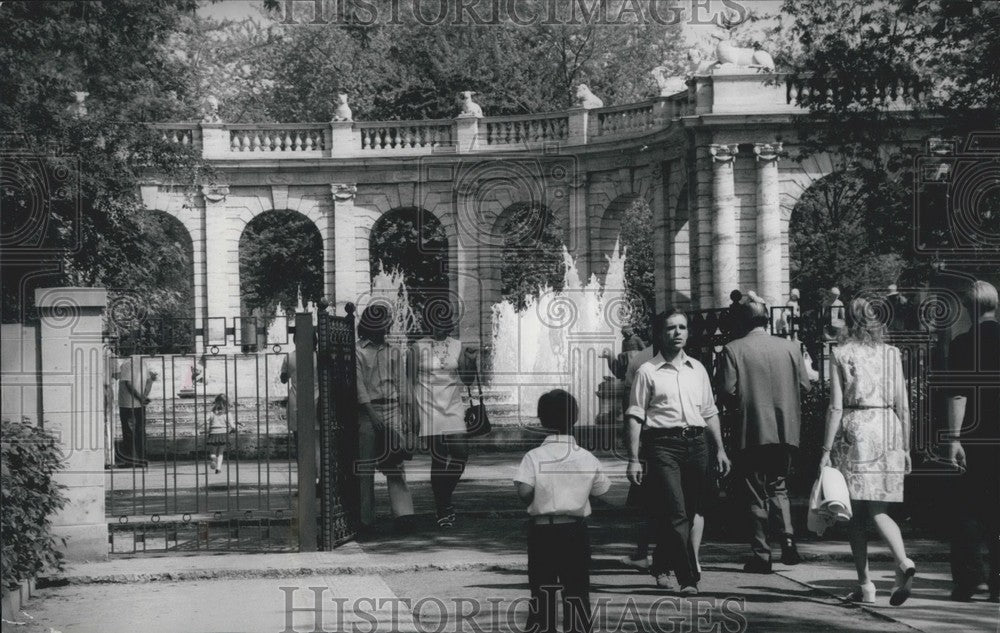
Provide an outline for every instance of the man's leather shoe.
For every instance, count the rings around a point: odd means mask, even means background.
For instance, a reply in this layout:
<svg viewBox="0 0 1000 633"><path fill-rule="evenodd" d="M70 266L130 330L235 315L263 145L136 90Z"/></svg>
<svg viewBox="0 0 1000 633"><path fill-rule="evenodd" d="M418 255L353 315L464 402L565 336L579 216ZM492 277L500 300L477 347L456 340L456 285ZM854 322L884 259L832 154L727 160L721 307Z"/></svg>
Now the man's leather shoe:
<svg viewBox="0 0 1000 633"><path fill-rule="evenodd" d="M772 564L755 556L749 559L748 559L744 566L744 572L760 574L769 574L773 573Z"/></svg>
<svg viewBox="0 0 1000 633"><path fill-rule="evenodd" d="M976 589L971 589L964 587L956 587L951 590L950 598L952 601L963 602L971 602Z"/></svg>
<svg viewBox="0 0 1000 633"><path fill-rule="evenodd" d="M791 537L786 536L782 544L782 553L781 560L782 564L791 566L799 564L801 562L801 558L794 541Z"/></svg>

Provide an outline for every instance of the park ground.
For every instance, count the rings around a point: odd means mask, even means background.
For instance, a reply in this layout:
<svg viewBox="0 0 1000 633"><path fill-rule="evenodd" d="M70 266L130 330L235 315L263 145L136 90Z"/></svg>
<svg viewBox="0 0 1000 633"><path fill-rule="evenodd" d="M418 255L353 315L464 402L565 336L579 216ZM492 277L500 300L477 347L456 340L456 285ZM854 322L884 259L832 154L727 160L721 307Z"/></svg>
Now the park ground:
<svg viewBox="0 0 1000 633"><path fill-rule="evenodd" d="M37 633L284 632L344 631L522 631L527 593L524 516L509 483L518 459L511 455L477 455L456 495L461 519L453 531L438 531L430 514L433 504L422 456L413 462L410 479L420 517L416 535L393 535L384 519L376 531L331 552L138 557L72 565L57 579L46 581L19 614L4 614L3 632ZM740 570L748 547L733 536L739 528L710 525L702 550L703 580L698 599L676 598L656 588L648 576L625 568L617 560L632 548L634 516L623 508L626 487L621 464L609 458L606 463L615 483L610 494L596 503L590 524L593 544L592 593L597 631L965 631L1000 632L1000 607L982 598L966 604L950 602L947 546L903 525L910 554L920 569L912 598L902 607L887 606L892 574L888 550L876 539L871 546L872 570L880 593L875 607L858 607L841 600L855 580L847 542L836 535L823 539L802 536L800 549L806 562L794 567L775 565L775 575L747 575Z"/></svg>

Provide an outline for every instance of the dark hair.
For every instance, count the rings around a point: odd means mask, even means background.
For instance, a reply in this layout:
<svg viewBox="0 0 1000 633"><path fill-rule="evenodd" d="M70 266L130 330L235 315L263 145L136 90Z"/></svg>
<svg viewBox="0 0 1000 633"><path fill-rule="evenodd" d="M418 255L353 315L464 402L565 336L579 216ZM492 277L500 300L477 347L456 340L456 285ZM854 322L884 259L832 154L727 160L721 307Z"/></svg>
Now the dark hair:
<svg viewBox="0 0 1000 633"><path fill-rule="evenodd" d="M579 413L578 404L574 396L562 389L556 389L543 394L539 399L537 406L537 414L543 427L564 434L568 434L576 423Z"/></svg>
<svg viewBox="0 0 1000 633"><path fill-rule="evenodd" d="M731 301L739 303L742 300L743 296L740 290L736 289L731 292L729 296Z"/></svg>
<svg viewBox="0 0 1000 633"><path fill-rule="evenodd" d="M227 397L223 394L218 394L215 399L212 406L212 412L214 413L228 411L229 403Z"/></svg>
<svg viewBox="0 0 1000 633"><path fill-rule="evenodd" d="M358 337L370 340L379 336L383 336L388 333L391 325L391 314L389 308L385 305L381 303L375 303L365 308L358 323L357 329Z"/></svg>
<svg viewBox="0 0 1000 633"><path fill-rule="evenodd" d="M684 317L687 324L688 318L685 312L677 308L671 306L654 316L651 323L653 341L655 342L664 329L669 318L676 315L680 315Z"/></svg>
<svg viewBox="0 0 1000 633"><path fill-rule="evenodd" d="M748 331L757 327L767 327L770 323L767 306L765 304L755 301L749 301L746 303L742 304L737 307L737 314L741 325Z"/></svg>

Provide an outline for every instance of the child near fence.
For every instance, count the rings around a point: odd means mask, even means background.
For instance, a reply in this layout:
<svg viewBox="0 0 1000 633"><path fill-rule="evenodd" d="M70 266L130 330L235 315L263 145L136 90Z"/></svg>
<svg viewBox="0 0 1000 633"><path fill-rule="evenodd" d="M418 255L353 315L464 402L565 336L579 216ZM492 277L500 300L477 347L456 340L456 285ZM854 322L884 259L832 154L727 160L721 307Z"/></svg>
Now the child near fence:
<svg viewBox="0 0 1000 633"><path fill-rule="evenodd" d="M230 422L228 413L229 405L228 400L224 394L218 394L213 402L212 411L207 421L207 442L210 452L210 460L211 466L217 474L221 472L225 450L228 446L229 440L229 434L236 432L236 425Z"/></svg>

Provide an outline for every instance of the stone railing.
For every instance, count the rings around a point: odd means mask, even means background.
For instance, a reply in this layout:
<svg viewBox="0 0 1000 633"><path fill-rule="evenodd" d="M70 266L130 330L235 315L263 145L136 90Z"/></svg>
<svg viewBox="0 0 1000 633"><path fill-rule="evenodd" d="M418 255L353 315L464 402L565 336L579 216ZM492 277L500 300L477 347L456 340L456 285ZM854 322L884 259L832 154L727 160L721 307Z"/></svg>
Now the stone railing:
<svg viewBox="0 0 1000 633"><path fill-rule="evenodd" d="M169 124L154 124L150 127L159 132L163 141L187 146L195 145L200 139L200 129L197 124L191 123L173 123Z"/></svg>
<svg viewBox="0 0 1000 633"><path fill-rule="evenodd" d="M655 126L654 102L607 107L596 110L597 118L596 136L606 136L642 133L651 131Z"/></svg>
<svg viewBox="0 0 1000 633"><path fill-rule="evenodd" d="M566 147L599 146L625 143L630 139L669 132L677 121L711 115L731 125L731 117L805 114L804 105L818 98L838 103L858 95L860 99L884 104L891 109L904 109L921 96L917 86L857 81L837 81L759 72L752 69L737 69L694 77L686 91L637 103L591 109L576 108L552 113L489 117L461 116L454 119L415 121L339 121L328 123L279 124L180 123L153 125L166 141L199 148L206 159L326 158L341 159L429 154L435 152L467 153L537 149L553 143Z"/></svg>
<svg viewBox="0 0 1000 633"><path fill-rule="evenodd" d="M825 77L810 75L784 76L786 92L786 102L790 105L841 104L855 102L861 105L887 106L891 108L900 108L919 100L922 95L921 86L914 82L875 78L860 78Z"/></svg>
<svg viewBox="0 0 1000 633"><path fill-rule="evenodd" d="M229 151L236 154L250 153L321 154L328 148L325 139L325 133L329 126L325 124L301 124L297 125L279 124L233 124L225 126L229 132Z"/></svg>
<svg viewBox="0 0 1000 633"><path fill-rule="evenodd" d="M564 111L544 114L498 117L486 117L479 121L479 135L483 134L483 126L485 126L485 145L492 148L500 148L508 146L527 146L549 142L566 142L569 138L569 115Z"/></svg>
<svg viewBox="0 0 1000 633"><path fill-rule="evenodd" d="M392 152L410 150L429 150L435 148L452 146L457 138L453 128L454 124L453 120L425 120L427 121L379 122L358 122L354 124L354 130L360 137L360 144L354 148L359 149L364 153L382 151Z"/></svg>

